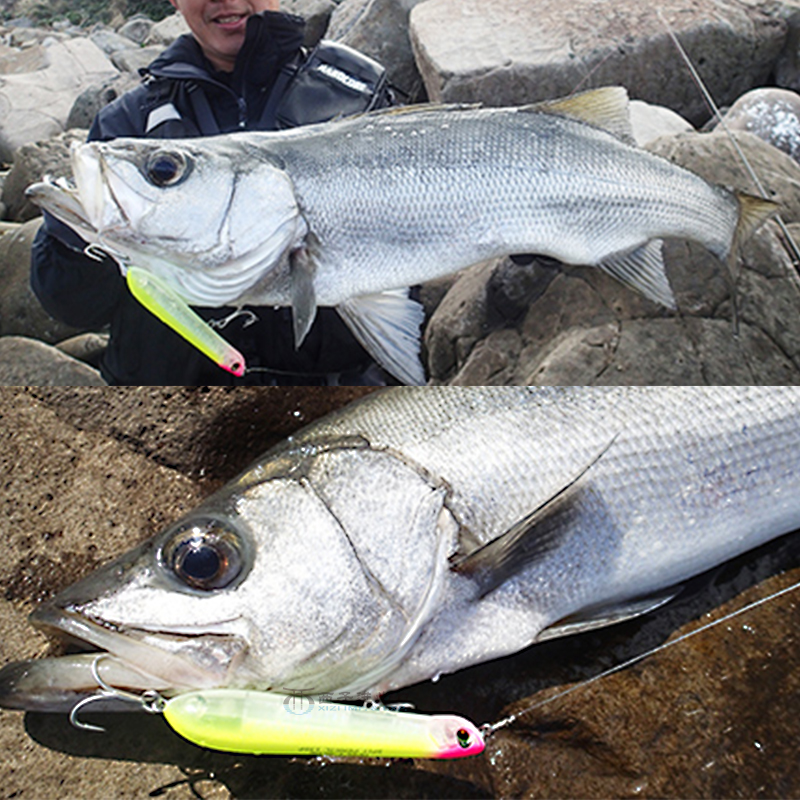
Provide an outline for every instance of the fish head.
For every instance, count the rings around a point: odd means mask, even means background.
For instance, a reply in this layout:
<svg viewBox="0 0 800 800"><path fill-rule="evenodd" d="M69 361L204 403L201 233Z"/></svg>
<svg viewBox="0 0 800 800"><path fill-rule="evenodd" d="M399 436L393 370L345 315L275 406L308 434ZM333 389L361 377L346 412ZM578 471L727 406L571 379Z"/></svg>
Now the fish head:
<svg viewBox="0 0 800 800"><path fill-rule="evenodd" d="M114 686L138 692L156 688L166 694L214 687L243 688L309 694L338 691L357 698L380 693L381 680L394 670L436 612L457 530L445 505L446 491L417 469L392 455L356 441L288 452L256 465L192 512L140 546L64 591L32 613L32 623L48 632L56 632L98 650ZM56 706L63 708L66 668L72 668L71 691L85 694L97 689L96 679L84 660L82 679L71 655L49 659L48 674L40 679L33 661L23 683L0 672L0 705L23 707L34 694L36 709L48 709L48 697L61 691Z"/></svg>
<svg viewBox="0 0 800 800"><path fill-rule="evenodd" d="M267 149L251 144L249 139L232 136L193 140L160 140L124 139L73 145L71 153L74 188L63 181L44 181L29 188L28 196L67 225L114 256L123 268L129 264L150 270L164 279L190 303L215 307L233 302L285 261L290 248L305 234L290 178Z"/></svg>

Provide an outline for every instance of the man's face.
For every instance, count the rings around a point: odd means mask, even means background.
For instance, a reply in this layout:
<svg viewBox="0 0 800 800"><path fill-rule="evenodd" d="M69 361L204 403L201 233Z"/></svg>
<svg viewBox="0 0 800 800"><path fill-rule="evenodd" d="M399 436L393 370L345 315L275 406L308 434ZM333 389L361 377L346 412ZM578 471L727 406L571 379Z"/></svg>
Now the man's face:
<svg viewBox="0 0 800 800"><path fill-rule="evenodd" d="M181 12L206 56L216 69L224 71L232 71L236 57L244 41L247 18L253 14L268 10L277 11L279 6L279 0L170 0L171 4Z"/></svg>

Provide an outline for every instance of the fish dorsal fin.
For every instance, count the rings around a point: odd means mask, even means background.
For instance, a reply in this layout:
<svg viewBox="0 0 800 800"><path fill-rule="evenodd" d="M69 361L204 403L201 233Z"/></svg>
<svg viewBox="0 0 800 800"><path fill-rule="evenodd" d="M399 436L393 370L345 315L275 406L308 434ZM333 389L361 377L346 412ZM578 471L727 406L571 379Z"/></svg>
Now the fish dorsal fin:
<svg viewBox="0 0 800 800"><path fill-rule="evenodd" d="M573 512L575 501L582 488L584 477L609 449L617 437L613 438L576 476L538 507L500 536L454 563L451 570L472 577L476 583L479 599L485 596L522 570L541 559L561 545L570 530L569 520Z"/></svg>
<svg viewBox="0 0 800 800"><path fill-rule="evenodd" d="M629 99L625 87L612 86L590 90L572 95L568 97L551 100L524 107L525 110L562 116L600 128L629 144L635 144L630 118Z"/></svg>
<svg viewBox="0 0 800 800"><path fill-rule="evenodd" d="M424 308L409 296L409 289L383 291L377 294L350 298L337 306L337 310L356 338L379 365L406 385L424 385L426 381L424 368L420 359L421 341L421 329L424 322Z"/></svg>
<svg viewBox="0 0 800 800"><path fill-rule="evenodd" d="M600 268L623 283L639 292L648 298L673 310L678 307L667 277L663 256L663 242L659 239L655 239L631 252L610 256L598 264Z"/></svg>
<svg viewBox="0 0 800 800"><path fill-rule="evenodd" d="M675 598L684 589L681 584L651 595L644 596L622 602L586 610L562 619L540 632L535 641L539 642L594 630L629 620L655 610Z"/></svg>

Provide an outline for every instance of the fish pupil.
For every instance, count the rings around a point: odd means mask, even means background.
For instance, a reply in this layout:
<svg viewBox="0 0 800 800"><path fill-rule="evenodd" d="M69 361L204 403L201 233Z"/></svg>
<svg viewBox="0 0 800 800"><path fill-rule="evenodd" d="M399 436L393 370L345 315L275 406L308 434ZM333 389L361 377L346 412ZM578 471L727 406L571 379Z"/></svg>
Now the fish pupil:
<svg viewBox="0 0 800 800"><path fill-rule="evenodd" d="M194 589L205 591L214 591L228 587L239 578L245 567L244 544L236 530L227 522L207 517L200 517L179 524L167 534L157 553L157 559L161 566L184 584Z"/></svg>
<svg viewBox="0 0 800 800"><path fill-rule="evenodd" d="M466 729L462 728L457 731L456 736L459 745L463 748L469 747L470 741L470 733Z"/></svg>
<svg viewBox="0 0 800 800"><path fill-rule="evenodd" d="M177 173L177 165L171 159L163 158L154 162L150 168L150 175L154 183L158 185L163 185L167 184L174 179Z"/></svg>
<svg viewBox="0 0 800 800"><path fill-rule="evenodd" d="M204 544L196 544L187 550L181 562L181 568L186 577L202 582L208 581L219 574L222 564L222 560L219 553L212 547Z"/></svg>
<svg viewBox="0 0 800 800"><path fill-rule="evenodd" d="M162 152L154 155L147 160L144 171L147 180L155 186L162 187L174 185L180 182L188 172L188 164L185 158L178 153Z"/></svg>

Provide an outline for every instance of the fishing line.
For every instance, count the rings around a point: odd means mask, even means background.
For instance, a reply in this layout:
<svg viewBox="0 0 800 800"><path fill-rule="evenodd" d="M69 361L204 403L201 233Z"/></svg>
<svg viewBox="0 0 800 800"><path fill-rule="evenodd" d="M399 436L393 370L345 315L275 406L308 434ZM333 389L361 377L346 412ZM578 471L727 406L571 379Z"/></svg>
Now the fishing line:
<svg viewBox="0 0 800 800"><path fill-rule="evenodd" d="M718 106L702 78L660 8L656 12L680 56L687 67L694 82L717 123L722 127L762 199L771 200L766 190L726 122ZM800 249L788 229L780 215L775 215L775 219L789 247L789 253L796 271L800 266Z"/></svg>
<svg viewBox="0 0 800 800"><path fill-rule="evenodd" d="M765 597L747 604L741 608L728 614L717 620L705 624L698 628L623 662L584 681L547 698L523 710L494 723L488 723L482 727L482 732L487 736L516 722L519 718L554 702L640 662L650 656L662 652L695 636L727 622L760 606L800 588L800 581Z"/></svg>

